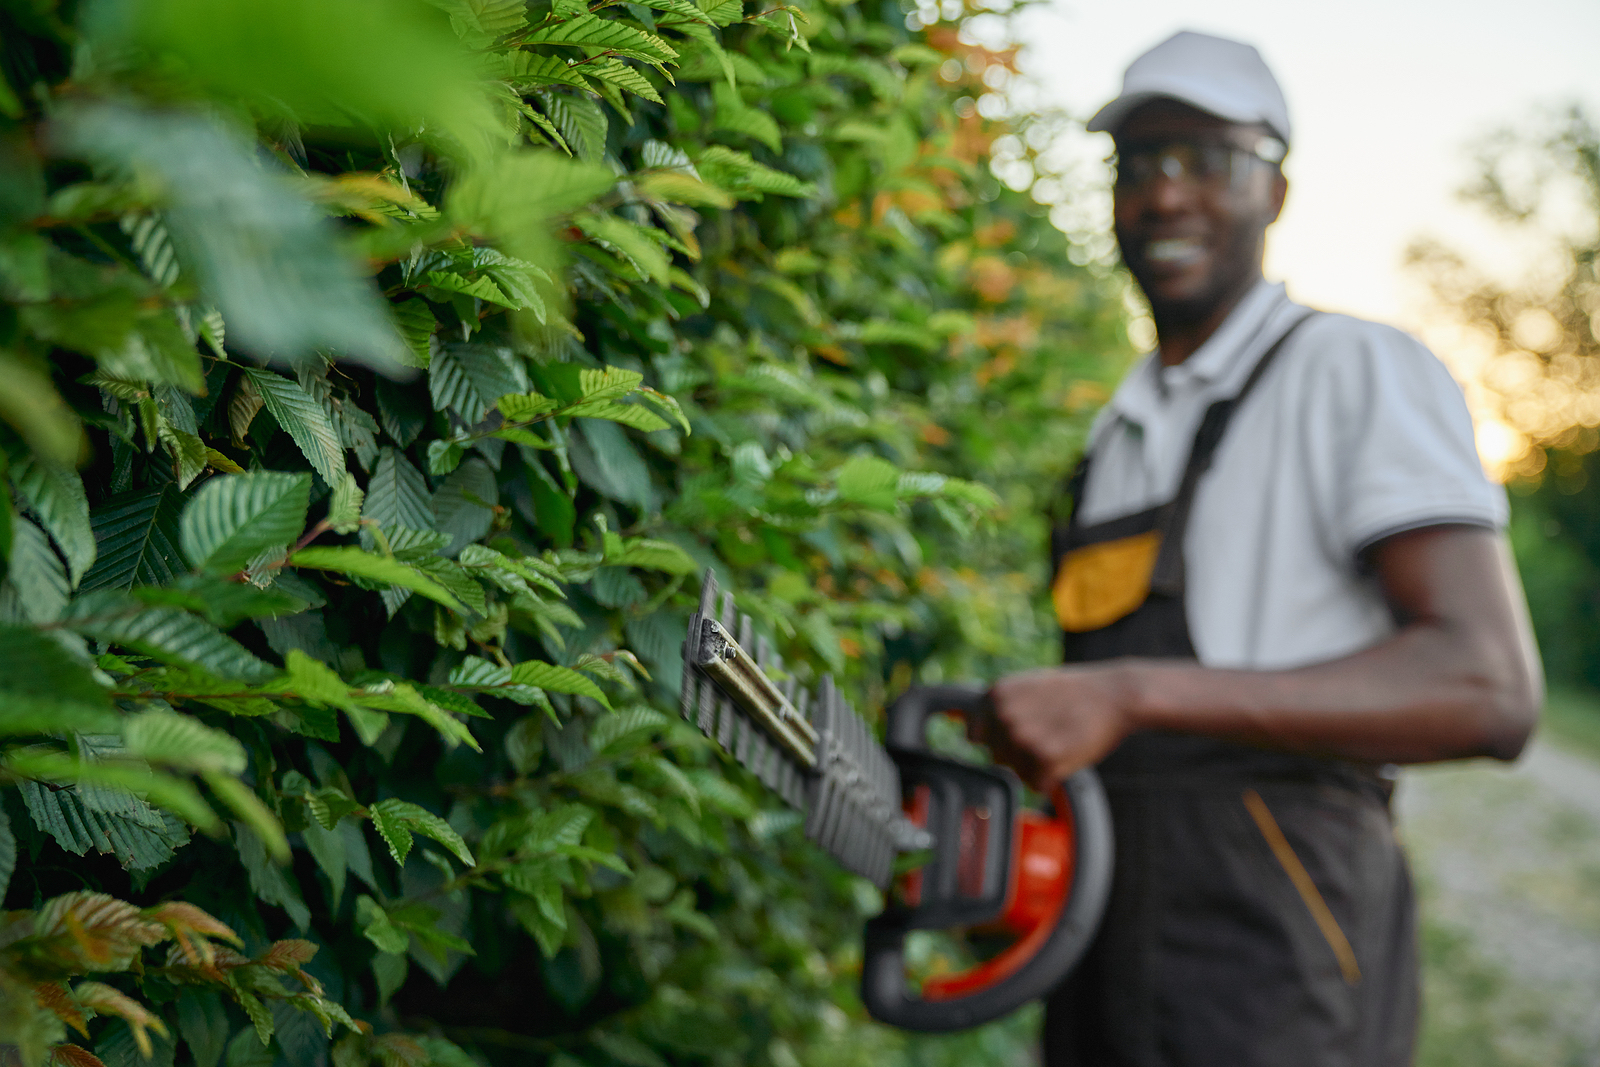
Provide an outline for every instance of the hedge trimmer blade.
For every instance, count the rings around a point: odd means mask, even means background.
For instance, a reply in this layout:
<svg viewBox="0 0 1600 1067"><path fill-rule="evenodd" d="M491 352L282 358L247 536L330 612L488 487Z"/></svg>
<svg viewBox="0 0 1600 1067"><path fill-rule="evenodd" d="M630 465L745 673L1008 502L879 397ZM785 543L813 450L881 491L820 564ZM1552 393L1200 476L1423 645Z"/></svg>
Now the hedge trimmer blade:
<svg viewBox="0 0 1600 1067"><path fill-rule="evenodd" d="M784 677L782 663L765 639L754 637L751 617L736 613L732 592L719 594L714 574L706 571L699 608L690 619L684 645L682 713L789 804L805 814L805 835L835 857L844 867L886 889L897 853L929 847L932 838L902 815L899 773L890 757L826 674L814 692L800 688L792 676L777 684L768 672Z"/></svg>

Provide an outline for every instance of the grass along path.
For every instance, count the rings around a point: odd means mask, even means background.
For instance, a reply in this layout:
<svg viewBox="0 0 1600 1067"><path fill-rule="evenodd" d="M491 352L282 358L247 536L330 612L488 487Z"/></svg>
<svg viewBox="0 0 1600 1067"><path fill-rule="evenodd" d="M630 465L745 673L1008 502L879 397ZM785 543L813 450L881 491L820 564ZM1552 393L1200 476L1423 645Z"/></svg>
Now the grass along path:
<svg viewBox="0 0 1600 1067"><path fill-rule="evenodd" d="M1410 848L1422 897L1426 997L1420 1067L1600 1067L1600 758L1600 712L1568 700L1552 711L1549 726L1512 767L1476 761L1407 771L1398 798L1400 833Z"/></svg>

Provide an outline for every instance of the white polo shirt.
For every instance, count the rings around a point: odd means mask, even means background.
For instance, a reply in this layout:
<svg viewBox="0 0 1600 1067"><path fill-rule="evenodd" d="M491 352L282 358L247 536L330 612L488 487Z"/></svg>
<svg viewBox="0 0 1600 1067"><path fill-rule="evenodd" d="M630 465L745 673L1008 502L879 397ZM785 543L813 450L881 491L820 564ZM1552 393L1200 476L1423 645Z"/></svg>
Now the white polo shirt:
<svg viewBox="0 0 1600 1067"><path fill-rule="evenodd" d="M1201 664L1224 668L1283 669L1343 657L1392 634L1395 626L1374 579L1358 568L1358 552L1391 533L1446 522L1503 528L1509 515L1505 493L1483 473L1462 391L1439 360L1416 340L1393 328L1341 315L1321 314L1297 331L1234 416L1196 496L1185 542L1188 625ZM1134 366L1090 431L1093 462L1078 516L1086 526L1163 503L1175 496L1196 428L1210 402L1235 395L1261 355L1307 309L1289 300L1283 285L1264 282L1252 290L1211 338L1182 364L1164 368L1155 352Z"/></svg>

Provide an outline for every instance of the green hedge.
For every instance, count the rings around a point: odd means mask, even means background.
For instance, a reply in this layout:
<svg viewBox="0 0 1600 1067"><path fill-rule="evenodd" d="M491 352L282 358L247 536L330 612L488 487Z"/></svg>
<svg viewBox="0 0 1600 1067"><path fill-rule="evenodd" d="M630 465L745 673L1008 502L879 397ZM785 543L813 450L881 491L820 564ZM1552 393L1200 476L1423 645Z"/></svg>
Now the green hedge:
<svg viewBox="0 0 1600 1067"><path fill-rule="evenodd" d="M1019 186L1037 164L1023 123L986 120L1014 57L965 43L958 18L916 31L899 5L666 0L586 6L573 0L270 0L13 0L0 7L5 82L0 83L0 442L5 460L0 614L0 886L0 1037L32 1064L598 1065L1027 1062L1025 1026L919 1040L866 1023L853 994L860 924L879 900L802 840L797 817L675 717L678 643L704 567L715 567L803 677L832 670L868 715L913 679L976 677L1049 659L1054 641L1039 607L1046 510L1098 400L1126 360L1122 279L1100 266L1075 267L1044 206L993 177L991 159ZM923 966L959 948L929 942Z"/></svg>

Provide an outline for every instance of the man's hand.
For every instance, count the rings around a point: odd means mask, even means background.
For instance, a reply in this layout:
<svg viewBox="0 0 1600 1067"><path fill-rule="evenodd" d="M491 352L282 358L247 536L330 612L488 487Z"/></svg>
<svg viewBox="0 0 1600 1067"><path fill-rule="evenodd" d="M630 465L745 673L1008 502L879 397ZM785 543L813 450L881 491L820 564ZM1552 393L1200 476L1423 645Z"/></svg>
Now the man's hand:
<svg viewBox="0 0 1600 1067"><path fill-rule="evenodd" d="M996 759L1014 768L1026 781L1045 791L1077 770L1101 761L1132 731L1128 709L1132 702L1130 673L1116 665L1091 665L1041 669L1007 676L996 683L989 694L996 723L986 739Z"/></svg>
<svg viewBox="0 0 1600 1067"><path fill-rule="evenodd" d="M973 736L1029 781L1046 786L1107 756L1130 732L1162 730L1226 739L1267 748L1373 763L1408 763L1481 756L1514 759L1532 730L1543 698L1541 672L1519 583L1503 538L1487 529L1441 525L1400 533L1375 545L1367 555L1398 627L1388 640L1342 659L1286 671L1209 670L1190 660L1136 658L1019 673L1000 679L991 691L996 723Z"/></svg>

